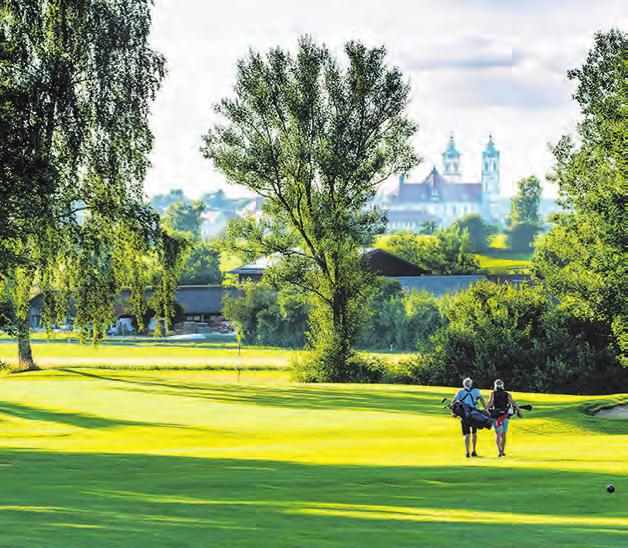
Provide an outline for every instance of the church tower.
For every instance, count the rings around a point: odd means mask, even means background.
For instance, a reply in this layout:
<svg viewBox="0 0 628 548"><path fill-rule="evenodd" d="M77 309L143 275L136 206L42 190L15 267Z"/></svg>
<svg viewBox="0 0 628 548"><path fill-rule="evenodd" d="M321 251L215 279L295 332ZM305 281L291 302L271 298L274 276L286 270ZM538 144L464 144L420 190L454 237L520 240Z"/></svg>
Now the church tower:
<svg viewBox="0 0 628 548"><path fill-rule="evenodd" d="M460 159L461 155L456 148L453 133L450 137L446 150L442 154L444 170L443 176L450 182L455 182L459 181L461 177L460 170Z"/></svg>
<svg viewBox="0 0 628 548"><path fill-rule="evenodd" d="M485 149L482 153L482 173L481 177L483 202L483 216L490 219L496 216L495 207L500 195L499 182L500 178L499 173L499 167L500 153L495 146L492 135L490 135L489 140Z"/></svg>

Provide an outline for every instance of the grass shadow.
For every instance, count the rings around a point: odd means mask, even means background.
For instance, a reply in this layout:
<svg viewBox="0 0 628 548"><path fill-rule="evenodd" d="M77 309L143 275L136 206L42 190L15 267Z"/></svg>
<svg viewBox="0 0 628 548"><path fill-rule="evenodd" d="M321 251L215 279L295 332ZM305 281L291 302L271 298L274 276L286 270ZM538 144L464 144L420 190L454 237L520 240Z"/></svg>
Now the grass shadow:
<svg viewBox="0 0 628 548"><path fill-rule="evenodd" d="M106 375L74 369L64 368L67 373L100 380L112 381L120 384L120 389L135 392L187 397L225 403L246 404L259 406L295 408L311 410L351 410L376 411L392 413L410 413L420 415L447 415L448 411L441 403L443 392L422 387L419 393L416 389L397 387L393 390L380 390L375 387L362 385L336 385L332 388L325 385L278 385L258 387L247 384L220 384L195 380L194 384L169 382L164 380L141 377L131 378L127 375ZM628 434L628 423L624 421L613 421L585 414L583 403L535 403L533 412L524 412L525 417L554 420L568 428L579 428L595 432L618 434Z"/></svg>
<svg viewBox="0 0 628 548"><path fill-rule="evenodd" d="M356 389L356 385L338 385L332 389L321 385L293 385L257 387L253 385L204 383L197 381L193 384L167 382L159 380L147 380L141 377L131 378L127 375L123 376L105 375L75 369L63 368L65 372L94 379L111 381L127 385L126 390L153 393L158 392L163 394L205 399L220 402L309 409L343 409L377 411L397 413L447 414L440 403L443 395L440 391L398 389L391 392L374 390L362 391Z"/></svg>
<svg viewBox="0 0 628 548"><path fill-rule="evenodd" d="M192 458L188 457L0 450L0 467L3 477L3 499L0 508L0 525L6 545L68 546L72 545L125 546L163 545L276 546L412 546L471 545L483 540L491 543L522 546L559 545L618 546L626 540L628 513L624 492L612 499L602 488L610 480L620 485L622 477L596 473L472 466L450 467L342 466L252 460Z"/></svg>
<svg viewBox="0 0 628 548"><path fill-rule="evenodd" d="M189 427L185 425L172 424L127 420L100 416L91 414L65 411L58 411L19 404L12 402L0 401L0 420L3 415L28 420L46 422L87 429L103 429L129 426L167 428L183 428L188 429Z"/></svg>

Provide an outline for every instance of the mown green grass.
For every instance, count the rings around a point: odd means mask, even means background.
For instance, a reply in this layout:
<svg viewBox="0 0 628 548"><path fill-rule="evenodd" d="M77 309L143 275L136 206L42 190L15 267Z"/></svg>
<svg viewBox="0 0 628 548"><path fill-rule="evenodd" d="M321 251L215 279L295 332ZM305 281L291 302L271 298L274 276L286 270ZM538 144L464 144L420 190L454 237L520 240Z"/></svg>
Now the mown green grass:
<svg viewBox="0 0 628 548"><path fill-rule="evenodd" d="M238 347L238 343L228 342L204 342L172 341L146 338L131 340L106 340L96 346L89 344L81 344L75 339L32 340L33 356L38 366L43 369L65 367L64 366L133 369L152 369L156 368L185 369L191 368L206 369L287 369L290 365L291 359L299 350L268 347ZM0 361L9 364L17 364L17 345L12 339L0 340ZM380 355L390 362L397 362L409 355L381 351Z"/></svg>
<svg viewBox="0 0 628 548"><path fill-rule="evenodd" d="M531 253L517 253L506 250L491 248L482 254L475 255L479 262L480 268L488 273L495 274L520 273L525 273L529 271L530 265L530 259Z"/></svg>
<svg viewBox="0 0 628 548"><path fill-rule="evenodd" d="M480 268L488 273L495 274L522 273L528 272L530 265L530 259L533 252L513 252L507 246L507 238L506 234L501 233L493 236L490 241L489 247L484 253L475 255L480 264Z"/></svg>
<svg viewBox="0 0 628 548"><path fill-rule="evenodd" d="M511 422L507 459L496 459L491 432L480 432L480 458L468 460L463 457L459 425L440 407L440 399L454 389L375 385L289 385L285 371L237 373L233 371L104 371L67 368L8 376L0 379L0 472L3 481L0 508L0 544L12 546L470 546L479 544L514 546L621 546L628 542L628 423L592 417L581 412L584 405L626 401L627 395L610 398L516 394L517 399L534 404L536 409L523 419ZM613 481L618 492L608 496L604 487Z"/></svg>
<svg viewBox="0 0 628 548"><path fill-rule="evenodd" d="M291 351L283 349L259 347L243 348L239 349L237 343L217 343L207 342L193 343L185 341L177 342L158 341L149 339L126 341L108 340L96 346L89 344L82 345L75 338L71 340L34 340L32 346L34 359L39 367L46 368L69 366L96 367L145 368L288 368ZM0 346L0 360L13 365L17 360L17 347L13 341L5 340Z"/></svg>

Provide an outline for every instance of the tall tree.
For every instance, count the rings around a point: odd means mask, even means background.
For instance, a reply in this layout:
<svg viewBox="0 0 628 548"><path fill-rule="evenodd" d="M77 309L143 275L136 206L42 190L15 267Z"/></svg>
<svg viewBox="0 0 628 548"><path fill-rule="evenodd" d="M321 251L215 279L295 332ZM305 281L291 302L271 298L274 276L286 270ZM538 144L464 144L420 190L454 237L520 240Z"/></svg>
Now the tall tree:
<svg viewBox="0 0 628 548"><path fill-rule="evenodd" d="M517 223L537 223L540 221L539 214L539 207L541 195L541 184L537 177L533 176L526 177L528 178L523 178L517 182L517 193L512 199L509 220L509 224L513 225Z"/></svg>
<svg viewBox="0 0 628 548"><path fill-rule="evenodd" d="M5 0L0 8L0 187L2 191L0 225L4 263L2 277L3 292L13 300L20 361L24 368L33 367L28 326L29 297L35 285L43 292L48 325L66 313L71 293L77 305L76 322L84 334L99 338L113 315L113 300L116 290L124 285L132 287L134 308L140 318L146 270L144 256L151 250L162 259L161 287L171 288L177 265L177 241L161 233L157 216L143 201L143 180L148 164L147 155L153 142L147 121L149 107L164 73L164 60L148 46L151 0L80 0ZM164 294L160 300L166 308L171 299Z"/></svg>
<svg viewBox="0 0 628 548"><path fill-rule="evenodd" d="M202 216L206 209L204 202L200 200L192 202L187 202L179 201L169 206L165 213L165 222L174 230L188 233L194 238L198 239L201 235Z"/></svg>
<svg viewBox="0 0 628 548"><path fill-rule="evenodd" d="M272 49L265 55L253 51L238 63L234 96L220 101L216 111L224 118L205 137L204 154L233 182L245 186L264 198L262 221L247 219L237 224L242 241L259 254L276 253L279 259L268 274L278 282L300 287L311 296L310 330L322 364L320 380L340 380L345 373L367 297L370 276L361 263L361 251L384 226L384 215L371 205L379 184L393 174L407 171L418 161L409 141L416 128L406 115L409 88L400 71L385 64L385 48L369 49L357 41L345 45L346 64L341 65L324 45L316 45L309 36L299 39L296 55L279 48Z"/></svg>
<svg viewBox="0 0 628 548"><path fill-rule="evenodd" d="M556 217L554 225L533 256L534 273L565 308L569 307L582 322L582 334L593 347L608 349L612 362L625 361L626 347L625 325L626 205L625 178L626 170L625 137L627 133L625 109L625 54L626 34L617 29L595 34L595 42L582 67L568 71L568 78L577 82L574 98L579 104L582 116L576 142L569 136L563 137L553 149L556 160L551 179L558 184L560 201L569 212Z"/></svg>
<svg viewBox="0 0 628 548"><path fill-rule="evenodd" d="M470 250L475 253L480 253L486 250L489 246L489 237L496 233L496 228L483 219L479 214L468 214L458 219L453 223L460 233L467 229L469 236ZM537 210L538 212L538 203Z"/></svg>
<svg viewBox="0 0 628 548"><path fill-rule="evenodd" d="M186 252L179 282L183 284L196 285L219 284L223 281L223 275L220 269L220 252L212 242L195 241Z"/></svg>
<svg viewBox="0 0 628 548"><path fill-rule="evenodd" d="M512 198L510 215L507 221L507 226L506 230L509 246L515 251L528 251L541 227L540 226L539 207L541 195L541 185L539 180L534 175L520 180L517 183L518 190L516 195Z"/></svg>

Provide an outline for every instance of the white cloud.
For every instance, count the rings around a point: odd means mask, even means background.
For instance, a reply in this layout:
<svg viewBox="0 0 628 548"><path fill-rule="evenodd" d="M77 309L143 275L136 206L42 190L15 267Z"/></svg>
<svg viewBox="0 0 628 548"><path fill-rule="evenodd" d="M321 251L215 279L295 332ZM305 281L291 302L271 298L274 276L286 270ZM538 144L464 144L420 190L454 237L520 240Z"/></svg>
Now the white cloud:
<svg viewBox="0 0 628 548"><path fill-rule="evenodd" d="M459 148L463 153L463 167L467 180L479 177L480 152L491 132L502 152L503 193L510 194L518 178L533 173L543 177L552 162L546 144L573 127L577 111L570 97L572 86L564 77L566 70L582 61L595 31L626 22L618 0L560 0L550 3L537 0L519 2L499 0L348 0L156 0L152 38L154 46L167 57L169 71L153 110L152 125L156 138L152 167L146 185L151 195L178 186L194 196L226 185L224 179L200 154L201 137L213 121L212 105L231 92L237 59L245 55L249 47L260 50L276 45L293 49L300 34L309 33L341 55L344 42L357 38L372 46L385 44L392 63L399 65L412 81L413 98L409 113L421 124L415 145L427 161L415 173L420 177L432 163L440 164L440 154L451 131L455 132Z"/></svg>

